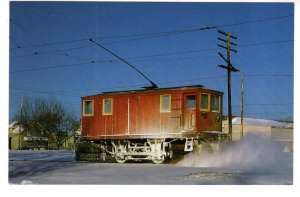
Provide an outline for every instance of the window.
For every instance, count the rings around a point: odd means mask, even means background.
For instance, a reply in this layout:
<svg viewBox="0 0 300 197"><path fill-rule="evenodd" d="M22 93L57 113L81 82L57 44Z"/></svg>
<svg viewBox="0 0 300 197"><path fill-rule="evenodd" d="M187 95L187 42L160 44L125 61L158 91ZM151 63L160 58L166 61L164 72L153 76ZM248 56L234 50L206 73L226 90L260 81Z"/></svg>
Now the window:
<svg viewBox="0 0 300 197"><path fill-rule="evenodd" d="M103 99L103 106L102 115L112 115L113 111L113 99L111 98L107 99Z"/></svg>
<svg viewBox="0 0 300 197"><path fill-rule="evenodd" d="M200 100L200 110L203 111L209 111L210 109L210 95L205 93L201 93Z"/></svg>
<svg viewBox="0 0 300 197"><path fill-rule="evenodd" d="M194 95L190 95L192 96L186 96L186 109L192 109L196 108L196 96Z"/></svg>
<svg viewBox="0 0 300 197"><path fill-rule="evenodd" d="M83 101L83 116L93 116L94 114L94 109L93 104L94 106L94 101L92 100L87 100Z"/></svg>
<svg viewBox="0 0 300 197"><path fill-rule="evenodd" d="M212 111L215 112L220 112L220 96L214 95L212 95Z"/></svg>
<svg viewBox="0 0 300 197"><path fill-rule="evenodd" d="M167 95L161 95L160 98L160 112L170 112L171 110L171 95L169 94Z"/></svg>

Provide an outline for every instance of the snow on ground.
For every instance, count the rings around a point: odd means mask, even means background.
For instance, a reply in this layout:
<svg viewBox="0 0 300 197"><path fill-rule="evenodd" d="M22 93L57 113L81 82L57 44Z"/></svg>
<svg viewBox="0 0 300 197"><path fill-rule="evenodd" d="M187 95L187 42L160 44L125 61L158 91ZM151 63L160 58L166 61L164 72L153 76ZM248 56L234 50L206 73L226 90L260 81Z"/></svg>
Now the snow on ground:
<svg viewBox="0 0 300 197"><path fill-rule="evenodd" d="M292 166L293 160L291 153L286 153L283 148L269 138L260 135L249 133L240 141L233 142L230 144L213 152L210 150L196 150L192 153L187 155L184 159L177 163L177 165L199 167L222 167L238 169L246 170L251 171L262 171L269 170L271 171L281 169L287 169Z"/></svg>
<svg viewBox="0 0 300 197"><path fill-rule="evenodd" d="M254 135L247 135L242 141L233 143L228 145L222 150L211 152L203 150L200 155L199 149L185 156L182 161L175 164L164 164L158 165L147 162L118 164L116 163L98 163L76 162L74 159L74 151L9 151L9 183L14 184L91 184L133 185L135 184L142 185L159 185L164 184L179 185L221 185L228 184L232 185L287 184L293 184L293 153L286 153L273 142L263 137Z"/></svg>
<svg viewBox="0 0 300 197"><path fill-rule="evenodd" d="M256 175L260 174L264 176L281 176L281 178L286 180L286 183L292 184L293 176L293 154L285 151L280 145L270 139L260 135L248 133L241 141L233 142L228 145L222 145L226 146L213 151L210 149L197 149L192 153L187 155L175 165L180 166L200 167L203 168L209 167L218 168L224 168L230 171L241 172L248 175ZM268 180L267 184L276 184L277 180ZM263 185L264 181L261 180Z"/></svg>

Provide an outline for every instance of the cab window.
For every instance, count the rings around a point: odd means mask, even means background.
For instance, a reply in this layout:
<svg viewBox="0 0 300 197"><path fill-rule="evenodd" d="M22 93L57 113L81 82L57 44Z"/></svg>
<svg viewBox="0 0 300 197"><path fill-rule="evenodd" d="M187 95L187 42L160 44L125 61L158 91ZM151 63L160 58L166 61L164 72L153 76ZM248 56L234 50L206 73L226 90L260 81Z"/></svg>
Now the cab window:
<svg viewBox="0 0 300 197"><path fill-rule="evenodd" d="M216 95L212 95L211 101L212 103L212 111L215 112L220 112L221 111L220 108L221 103L220 98L220 96Z"/></svg>
<svg viewBox="0 0 300 197"><path fill-rule="evenodd" d="M113 111L113 99L111 98L107 98L109 99L103 99L103 106L102 115L112 115Z"/></svg>
<svg viewBox="0 0 300 197"><path fill-rule="evenodd" d="M86 100L84 101L83 102L83 116L93 116L94 114L94 101L92 100Z"/></svg>
<svg viewBox="0 0 300 197"><path fill-rule="evenodd" d="M203 111L209 111L210 109L210 95L206 93L201 93L200 96L200 110Z"/></svg>
<svg viewBox="0 0 300 197"><path fill-rule="evenodd" d="M189 95L191 96L186 96L186 109L195 109L196 107L196 96L194 95Z"/></svg>
<svg viewBox="0 0 300 197"><path fill-rule="evenodd" d="M171 110L171 95L169 94L165 94L167 95L160 95L160 112L170 112Z"/></svg>

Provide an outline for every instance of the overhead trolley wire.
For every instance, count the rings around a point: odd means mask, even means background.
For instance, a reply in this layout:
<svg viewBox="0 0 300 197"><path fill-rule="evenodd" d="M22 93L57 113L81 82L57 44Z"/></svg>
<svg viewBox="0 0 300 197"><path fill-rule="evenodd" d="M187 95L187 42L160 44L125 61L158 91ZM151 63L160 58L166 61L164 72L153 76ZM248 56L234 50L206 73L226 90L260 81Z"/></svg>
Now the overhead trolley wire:
<svg viewBox="0 0 300 197"><path fill-rule="evenodd" d="M10 36L9 37L9 38L13 44L17 46L17 48L20 48L25 51L28 52L32 53L32 51L28 49L24 48L21 48L17 41L15 40Z"/></svg>
<svg viewBox="0 0 300 197"><path fill-rule="evenodd" d="M55 52L66 51L66 49L58 49L52 48L52 45L47 42L38 36L36 35L31 31L24 27L18 23L17 23L12 19L10 19L11 22L20 28L24 31L25 31L44 43L44 45L51 46L51 48L55 50L50 51L40 52L36 51L31 53L33 54L29 54L21 56L13 56L10 58L19 57L23 57L35 55L45 54ZM88 46L79 46L80 47L74 47L67 50L72 50L84 48ZM66 56L74 58L73 56L66 54L58 54L61 55L66 55ZM21 47L19 44L17 48L20 48L24 50L24 47ZM89 46L88 47L92 47L93 46ZM29 51L28 48L27 50ZM77 57L76 59L78 59Z"/></svg>
<svg viewBox="0 0 300 197"><path fill-rule="evenodd" d="M77 40L61 41L55 42L51 42L47 44L37 44L25 46L23 46L12 48L11 49L25 48L40 47L47 45L47 46L54 45L65 44L77 42L83 41L87 41L89 39L77 39Z"/></svg>
<svg viewBox="0 0 300 197"><path fill-rule="evenodd" d="M30 87L18 86L10 86L9 88L11 89L25 91L40 93L50 94L57 95L66 95L71 96L80 95L78 94L69 94L73 92L73 93L82 91L82 92L87 90L85 89L67 90L56 90L52 91ZM201 78L185 80L168 81L164 82L159 82L156 84L166 84L182 82L187 82L199 80L203 80L220 78L227 77L224 75L220 75L216 76L204 77ZM132 85L130 86L119 86L107 88L102 88L104 87L90 89L88 90L94 91L98 90L98 91L102 90L113 89L120 89L138 87L136 88L143 86L141 85Z"/></svg>
<svg viewBox="0 0 300 197"><path fill-rule="evenodd" d="M240 48L243 47L247 47L256 46L263 45L276 44L289 42L293 42L295 40L291 39L289 39L285 40L273 41L267 42L263 42L259 43L247 44L235 46Z"/></svg>
<svg viewBox="0 0 300 197"><path fill-rule="evenodd" d="M242 22L217 26L208 26L206 27L189 29L173 31L167 31L154 33L134 34L122 36L115 36L97 37L93 39L108 38L116 38L137 36L154 35L149 37L132 39L119 41L109 42L103 44L105 45L119 43L138 40L146 39L156 37L171 35L185 33L196 31L213 29L222 27L238 25L253 23L280 19L295 16L293 15L287 15L285 16L281 16L263 19ZM63 51L80 49L83 48L93 47L93 45L85 45L87 46L82 46L70 48L61 49L46 51L40 52L36 52L29 54L17 56L13 56L10 58L14 58L25 57L44 54ZM68 41L49 43L45 42L30 31L16 23L11 19L12 22L19 26L26 31L30 33L45 43L44 45L40 44L39 45L39 46L43 46L46 44L47 46L56 44L69 43L90 40L88 39L80 39ZM258 43L236 46L239 47L245 47L259 45L270 44L274 44L282 42L290 42L294 40L284 40L282 41L262 43ZM73 56L64 54L59 54L61 55L65 55L71 57ZM27 47L22 47L22 50L24 48L28 48L29 46ZM36 46L38 45L32 45L31 47ZM21 48L19 45L18 48ZM213 49L211 50L215 50L217 49Z"/></svg>
<svg viewBox="0 0 300 197"><path fill-rule="evenodd" d="M198 28L185 29L181 30L169 31L157 32L151 33L131 34L127 35L107 36L92 37L92 39L113 39L120 38L133 37L144 36L148 36L148 37L132 39L128 40L118 41L112 42L108 42L105 44L109 44L121 42L135 41L136 40L147 39L156 37L173 35L192 32L198 31L207 30L218 28L234 26L239 25L248 24L267 21L283 19L284 18L288 18L293 16L295 15L285 15L287 16L269 17L271 18L260 19L229 24L213 26L210 26ZM27 48L45 46L45 45L49 46L51 45L66 44L75 42L86 41L87 41L91 38L84 38L82 39L77 39L65 41L61 41L43 44L39 44L24 46L20 46L23 48ZM10 48L13 49L18 49L18 47L16 48ZM27 28L26 31L28 31Z"/></svg>
<svg viewBox="0 0 300 197"><path fill-rule="evenodd" d="M188 30L184 30L176 32L170 33L164 33L160 35L149 36L147 37L137 38L125 40L109 42L103 43L105 45L120 43L134 41L147 39L159 37L166 36L174 35L179 34L192 32L197 31L208 30L217 28L217 26L212 26L214 27L206 26L208 27L200 28L192 29Z"/></svg>
<svg viewBox="0 0 300 197"><path fill-rule="evenodd" d="M250 106L257 106L255 105L260 106L270 106L285 105L292 105L295 103L257 103L255 104L245 104L243 105ZM240 105L234 105L231 107L240 107Z"/></svg>
<svg viewBox="0 0 300 197"><path fill-rule="evenodd" d="M148 37L145 37L132 39L105 43L106 44L110 44L115 43L132 41L146 39L157 37L166 36L177 34L187 33L189 32L200 31L218 28L215 26L209 26L205 27L197 28L180 30L172 31L168 31L152 33L134 34L127 35L111 36L92 37L93 40L94 39L105 39L110 38L110 39L131 37L146 36ZM36 44L34 45L22 46L22 48L24 48L39 47L47 45L47 46L52 45L64 44L77 42L84 41L89 41L91 38L85 38L83 39L78 39L66 41L55 42L44 44ZM14 47L16 48L10 48L13 49L17 49L21 47Z"/></svg>
<svg viewBox="0 0 300 197"><path fill-rule="evenodd" d="M82 89L64 90L55 90L51 91L43 89L39 89L31 87L17 86L19 87L14 86L10 86L10 90L11 89L26 91L41 93L53 94L62 95L66 94L69 96L78 95L80 94L69 94L72 93L79 92L83 91L82 92L86 91L86 89ZM167 81L163 82L158 82L156 83L162 85L164 84L168 84L182 82L187 82L200 80L204 80L222 78L226 78L226 75L217 75L215 76L211 76L199 78L197 78L185 80ZM96 88L92 88L88 90L92 91L97 91L110 89L120 89L137 87L137 88L142 86L142 84L138 85L137 83L137 85L123 86L118 86L106 88L102 87ZM265 103L267 104L245 104L248 105L283 105L283 103L281 104L269 104ZM294 104L292 103L284 103L284 105L287 104L285 105ZM262 77L262 75L252 75L250 76L257 76ZM288 76L284 74L282 75L276 75L279 76ZM264 76L275 76L273 75L263 75ZM243 75L246 76L248 75ZM232 106L235 107L237 106Z"/></svg>
<svg viewBox="0 0 300 197"><path fill-rule="evenodd" d="M41 55L49 53L64 51L81 49L84 48L94 47L94 45L83 45L85 46L81 46L75 47L62 49L52 50L39 52L35 52L31 54L22 55L18 56L12 56L11 58L27 57L30 56L37 55ZM238 48L256 46L262 45L277 44L289 42L293 42L295 40L291 39L288 39L284 40L274 41L257 43L240 45L237 46ZM161 54L150 56L144 56L147 57L153 57L160 56L180 54L187 53L192 53L196 52L205 51L219 50L219 48L212 48L210 49L204 49L187 51L181 52L177 52L171 53Z"/></svg>
<svg viewBox="0 0 300 197"><path fill-rule="evenodd" d="M251 77L290 77L295 75L292 74L244 74L244 76ZM242 75L231 75L234 77L239 77Z"/></svg>
<svg viewBox="0 0 300 197"><path fill-rule="evenodd" d="M35 52L31 54L22 55L18 56L12 56L12 58L26 57L36 55L40 55L56 52L67 51L71 50L75 50L85 48L94 47L94 45L86 45L82 46L74 47L70 48L60 49L52 50L37 52Z"/></svg>
<svg viewBox="0 0 300 197"><path fill-rule="evenodd" d="M13 43L14 44L15 44L17 48L20 48L19 44L13 39L12 38L10 35L9 38Z"/></svg>
<svg viewBox="0 0 300 197"><path fill-rule="evenodd" d="M53 66L36 68L23 69L19 70L11 71L10 73L26 72L31 71L48 69L57 68L69 67L74 66L90 64L95 63L104 63L111 62L109 63L116 62L116 60L93 60L89 61L80 63L73 64L69 64L57 66ZM123 58L129 60L148 58L152 58L164 56L178 55L182 54L195 53L199 52L212 51L219 50L219 48L212 48L208 49L192 50L187 51L183 51L170 53L166 53L150 55L145 56L129 57ZM282 40L280 41L276 41L257 43L251 44L239 45L240 48L245 47L257 46L259 45L278 44L287 42L291 42L294 40ZM64 55L70 56L72 55L65 54ZM240 75L235 75L238 76Z"/></svg>
<svg viewBox="0 0 300 197"><path fill-rule="evenodd" d="M280 19L293 17L295 15L284 15L286 16L281 16L273 17L269 18L261 19L254 20L241 22L229 24L221 25L217 27L219 28L228 27L232 26L241 25L254 23L267 21L276 20Z"/></svg>
<svg viewBox="0 0 300 197"><path fill-rule="evenodd" d="M10 87L10 89L19 90L23 91L32 92L46 94L52 95L65 96L78 97L77 95L71 94L55 93L47 91L38 90L34 89L19 88L17 87Z"/></svg>
<svg viewBox="0 0 300 197"><path fill-rule="evenodd" d="M290 112L245 112L245 114L255 115L270 114L277 114L288 113L292 113L290 114L294 113L292 111Z"/></svg>
<svg viewBox="0 0 300 197"><path fill-rule="evenodd" d="M111 42L103 43L105 45L119 43L123 42L127 42L131 41L140 40L148 38L159 37L168 35L172 35L177 34L190 32L195 31L206 30L215 28L217 27L213 27L207 26L208 27L192 29L188 30L175 31L172 33L164 33L161 35L157 35L148 37L132 39L120 41ZM13 58L24 57L36 55L49 53L61 51L71 50L85 48L92 47L95 45L85 45L87 46L83 46L77 47L69 48L54 50L40 52L36 52L31 54L22 55L18 56L12 56ZM85 39L81 40L81 41L85 40L88 41L91 39L99 39L97 38L91 38L87 40ZM158 33L156 34L160 34L162 33Z"/></svg>
<svg viewBox="0 0 300 197"><path fill-rule="evenodd" d="M75 66L84 65L96 63L103 62L111 62L111 60L105 60L103 61L92 61L79 63L73 64L68 64L56 66L43 67L37 68L31 68L19 70L11 71L10 73L26 72L31 71L43 70L48 69L60 68L67 67L71 67Z"/></svg>
<svg viewBox="0 0 300 197"><path fill-rule="evenodd" d="M36 35L34 34L36 33L34 33L23 26L16 22L14 22L16 21L10 18L10 22L11 22L24 31L30 34L34 37L40 41L41 41L45 44L43 45L49 45L48 43L43 40L43 39ZM21 48L21 46L19 47L17 48ZM22 49L23 48L25 47L22 47Z"/></svg>

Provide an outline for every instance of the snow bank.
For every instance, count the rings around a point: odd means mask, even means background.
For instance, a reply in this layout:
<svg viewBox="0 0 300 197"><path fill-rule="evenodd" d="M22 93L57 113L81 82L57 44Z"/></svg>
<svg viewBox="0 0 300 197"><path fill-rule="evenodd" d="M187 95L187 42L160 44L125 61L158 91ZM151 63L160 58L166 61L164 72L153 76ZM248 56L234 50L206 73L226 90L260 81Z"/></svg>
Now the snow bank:
<svg viewBox="0 0 300 197"><path fill-rule="evenodd" d="M20 184L23 185L32 184L32 181L24 180L22 180Z"/></svg>
<svg viewBox="0 0 300 197"><path fill-rule="evenodd" d="M18 122L16 121L14 121L9 124L9 128L11 128L15 126Z"/></svg>
<svg viewBox="0 0 300 197"><path fill-rule="evenodd" d="M279 122L274 120L260 119L249 118L245 118L243 119L244 125L251 125L262 126L266 126L283 127L287 127L288 125L287 123ZM232 119L232 124L240 124L241 122L241 121L240 117L237 117Z"/></svg>
<svg viewBox="0 0 300 197"><path fill-rule="evenodd" d="M195 151L185 156L183 160L179 161L176 165L182 166L199 167L222 167L230 169L239 170L246 172L284 172L288 171L291 172L293 167L293 155L290 153L284 152L282 147L281 147L275 142L271 141L271 139L255 134L249 133L242 140L237 142L233 142L225 147L224 149L220 149L212 152L212 151L196 149Z"/></svg>

